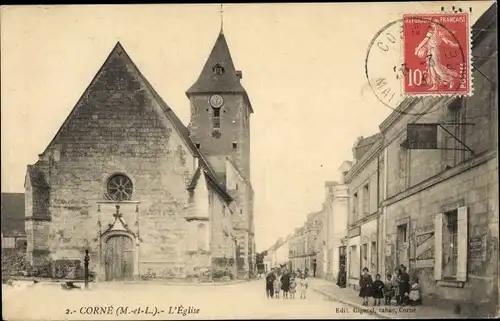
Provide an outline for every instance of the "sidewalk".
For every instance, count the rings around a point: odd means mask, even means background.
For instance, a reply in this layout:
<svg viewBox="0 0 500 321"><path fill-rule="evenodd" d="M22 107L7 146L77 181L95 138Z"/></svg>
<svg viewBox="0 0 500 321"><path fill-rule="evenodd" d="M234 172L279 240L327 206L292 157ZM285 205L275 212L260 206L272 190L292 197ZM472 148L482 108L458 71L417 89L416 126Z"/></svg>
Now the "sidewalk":
<svg viewBox="0 0 500 321"><path fill-rule="evenodd" d="M106 288L127 285L157 285L180 286L224 286L254 281L259 279L242 279L238 280L209 282L189 282L182 280L141 280L121 281L107 282L103 281L99 282L89 282L89 288ZM48 279L36 278L23 278L21 279L12 279L11 285L15 287L22 287L45 286L49 285L52 286L60 286L60 284L70 281L74 284L83 288L84 284L83 280ZM35 279L38 283L34 283Z"/></svg>
<svg viewBox="0 0 500 321"><path fill-rule="evenodd" d="M340 302L353 308L356 308L386 319L427 319L460 318L460 316L450 311L440 309L430 306L423 305L413 307L409 306L401 307L396 306L394 300L392 302L392 306L384 306L382 301L380 306L375 307L371 306L373 302L371 300L369 306L365 306L361 305L362 299L358 296L358 292L350 288L339 288L335 283L318 278L309 278L309 285L310 289L323 295L334 301Z"/></svg>

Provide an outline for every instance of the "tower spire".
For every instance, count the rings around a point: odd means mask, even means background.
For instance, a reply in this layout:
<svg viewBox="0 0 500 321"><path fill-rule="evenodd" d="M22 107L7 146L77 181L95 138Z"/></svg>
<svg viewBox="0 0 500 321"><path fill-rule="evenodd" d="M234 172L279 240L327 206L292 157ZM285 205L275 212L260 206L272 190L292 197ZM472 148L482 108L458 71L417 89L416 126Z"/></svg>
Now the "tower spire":
<svg viewBox="0 0 500 321"><path fill-rule="evenodd" d="M221 18L220 25L220 33L223 34L223 4L220 4L220 20Z"/></svg>

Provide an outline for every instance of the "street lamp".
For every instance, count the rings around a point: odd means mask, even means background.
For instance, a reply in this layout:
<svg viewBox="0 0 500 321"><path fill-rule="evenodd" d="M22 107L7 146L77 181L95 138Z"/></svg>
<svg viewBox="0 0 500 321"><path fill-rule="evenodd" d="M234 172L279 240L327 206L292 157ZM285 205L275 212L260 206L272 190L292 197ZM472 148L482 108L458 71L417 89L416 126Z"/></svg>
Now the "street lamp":
<svg viewBox="0 0 500 321"><path fill-rule="evenodd" d="M89 258L89 253L88 249L85 250L84 265L84 275L85 289L89 289L88 288L89 270L88 269L90 257Z"/></svg>

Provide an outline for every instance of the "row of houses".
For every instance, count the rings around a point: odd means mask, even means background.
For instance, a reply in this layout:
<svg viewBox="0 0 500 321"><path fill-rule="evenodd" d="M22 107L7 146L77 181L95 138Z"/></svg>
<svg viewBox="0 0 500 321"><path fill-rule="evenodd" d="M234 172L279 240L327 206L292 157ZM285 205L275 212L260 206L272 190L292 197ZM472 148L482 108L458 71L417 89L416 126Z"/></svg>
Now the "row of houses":
<svg viewBox="0 0 500 321"><path fill-rule="evenodd" d="M469 97L444 96L406 99L380 124L378 133L366 138L360 137L353 146L353 160L341 163L341 182L325 182L325 198L320 211L308 214L303 226L296 229L281 246L288 246L288 258L280 258L290 262L292 269L308 270L310 275L334 281L339 285L357 289L361 270L366 267L372 275L380 274L383 279L401 265L406 265L411 275L419 278L424 303L461 311L467 315L483 316L496 314L500 305L498 181L498 150L496 5L493 5L473 26L472 45L474 94Z"/></svg>

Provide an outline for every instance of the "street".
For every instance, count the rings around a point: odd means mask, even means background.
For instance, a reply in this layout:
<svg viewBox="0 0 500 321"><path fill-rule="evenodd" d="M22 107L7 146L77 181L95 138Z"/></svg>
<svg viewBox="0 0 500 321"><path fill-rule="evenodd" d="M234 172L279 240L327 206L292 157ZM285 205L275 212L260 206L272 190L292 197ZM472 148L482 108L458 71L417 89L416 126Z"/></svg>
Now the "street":
<svg viewBox="0 0 500 321"><path fill-rule="evenodd" d="M368 319L377 318L370 315L354 313L350 307L329 300L311 290L305 300L298 299L298 294L296 300L266 299L264 279L236 284L216 286L178 286L147 283L122 284L118 283L100 283L90 290L62 290L59 284L39 284L25 288L3 286L3 317L9 320L39 320L43 319L60 320L108 320L125 319L129 320L192 319L254 319L261 318L283 319L310 319L314 318L331 319L361 318Z"/></svg>

